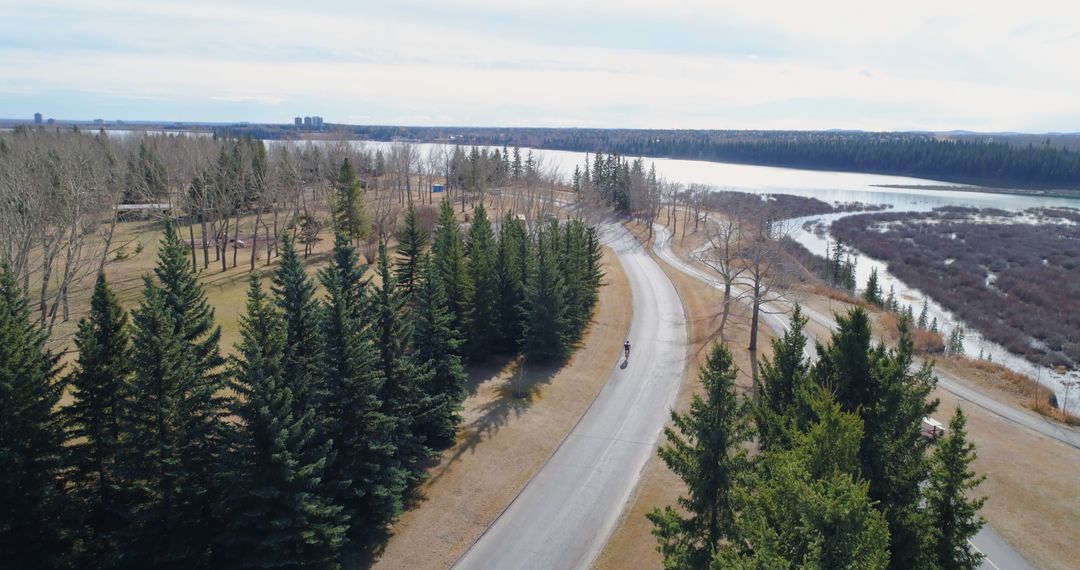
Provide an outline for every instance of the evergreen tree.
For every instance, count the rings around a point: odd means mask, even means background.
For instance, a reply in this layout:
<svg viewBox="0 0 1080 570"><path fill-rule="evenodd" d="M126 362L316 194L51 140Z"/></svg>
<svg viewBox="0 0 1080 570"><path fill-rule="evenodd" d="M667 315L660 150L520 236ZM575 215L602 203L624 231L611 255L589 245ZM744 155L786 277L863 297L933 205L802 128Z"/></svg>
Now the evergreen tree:
<svg viewBox="0 0 1080 570"><path fill-rule="evenodd" d="M340 234L336 236L332 262L318 274L326 292L323 329L326 342L324 382L316 393L318 408L325 418L321 442L331 441L333 458L324 478L324 487L337 505L342 506L350 524L349 536L360 544L369 544L381 535L384 525L400 512L402 495L406 482L406 473L398 464L391 434L396 422L384 414L380 397L384 381L379 366L379 354L375 348L370 325L365 319L372 309L363 267L358 267L357 255L346 237Z"/></svg>
<svg viewBox="0 0 1080 570"><path fill-rule="evenodd" d="M917 323L917 327L924 330L928 329L928 301L924 296L924 299Z"/></svg>
<svg viewBox="0 0 1080 570"><path fill-rule="evenodd" d="M444 448L453 444L458 426L462 419L460 413L462 403L466 395L467 376L462 366L459 354L461 341L452 324L443 289L430 258L425 256L421 264L423 276L415 293L415 321L413 332L414 359L422 370L431 372L431 379L422 387L430 404L430 411L418 417L416 429L432 448Z"/></svg>
<svg viewBox="0 0 1080 570"><path fill-rule="evenodd" d="M594 281L596 276L591 273L593 263L599 262L590 258L592 254L589 233L584 223L579 220L575 220L566 224L562 238L559 265L562 272L565 286L565 300L568 331L567 336L570 342L576 342L590 319L597 297L597 291Z"/></svg>
<svg viewBox="0 0 1080 570"><path fill-rule="evenodd" d="M89 315L80 320L74 342L79 354L75 370L67 379L71 389L72 403L62 411L68 438L69 462L68 482L79 516L76 534L79 566L109 567L118 555L115 533L126 519L117 462L117 456L120 439L120 417L131 379L131 342L128 317L101 272L97 279L91 299Z"/></svg>
<svg viewBox="0 0 1080 570"><path fill-rule="evenodd" d="M371 223L364 199L361 185L354 167L347 157L343 162L336 179L334 183L333 192L330 202L335 234L340 234L357 243L371 234Z"/></svg>
<svg viewBox="0 0 1080 570"><path fill-rule="evenodd" d="M525 326L525 296L531 258L531 243L523 222L508 211L500 228L496 261L496 273L498 281L498 300L497 317L499 348L506 352L517 352L520 348Z"/></svg>
<svg viewBox="0 0 1080 570"><path fill-rule="evenodd" d="M195 367L203 377L198 383L209 390L216 391L224 385L221 370L224 360L220 353L220 327L214 324L214 310L207 300L203 286L186 261L187 249L180 237L175 222L171 221L166 222L154 272L160 284L167 309L172 313L177 331L184 343L190 347Z"/></svg>
<svg viewBox="0 0 1080 570"><path fill-rule="evenodd" d="M866 424L859 455L862 476L869 481L871 495L889 523L891 568L915 568L925 563L925 531L917 517L921 495L919 487L929 468L924 454L928 444L920 433L921 419L935 411L938 402L928 398L936 383L929 362L913 372L913 343L907 318L901 319L898 348L890 351L882 344L871 347L869 318L865 310L856 307L845 316L837 316L838 328L833 334L830 346L818 348L819 358L813 372L818 384L833 391L844 411L860 414Z"/></svg>
<svg viewBox="0 0 1080 570"><path fill-rule="evenodd" d="M410 204L406 212L405 221L405 226L397 237L399 243L396 250L398 258L395 262L395 272L399 282L407 294L411 294L420 278L420 260L428 241L427 232L422 228L415 208Z"/></svg>
<svg viewBox="0 0 1080 570"><path fill-rule="evenodd" d="M432 247L433 262L447 296L448 307L453 317L453 321L460 331L464 331L464 324L471 322L469 304L469 300L472 296L466 256L459 226L451 204L448 200L444 200L441 206Z"/></svg>
<svg viewBox="0 0 1080 570"><path fill-rule="evenodd" d="M219 541L218 563L233 568L338 568L337 556L345 535L346 523L341 507L333 505L321 484L330 451L330 442L315 443L316 422L311 407L296 415L292 391L285 381L286 323L262 289L257 274L250 279L246 313L241 319L241 340L232 368L232 386L237 395L230 410L239 422L232 432L221 475L225 496L220 508L228 524Z"/></svg>
<svg viewBox="0 0 1080 570"><path fill-rule="evenodd" d="M950 333L946 346L946 355L951 356L964 356L965 351L963 343L965 338L965 331L962 324L958 324L953 327Z"/></svg>
<svg viewBox="0 0 1080 570"><path fill-rule="evenodd" d="M378 271L379 283L373 306L375 317L374 323L375 341L379 357L377 365L385 381L380 394L383 414L393 422L391 436L398 463L407 472L410 483L420 480L423 473L422 461L430 457L431 453L416 425L416 417L428 414L431 404L423 389L430 381L433 371L418 366L410 354L413 331L406 308L406 302L393 276L385 243L379 246Z"/></svg>
<svg viewBox="0 0 1080 570"><path fill-rule="evenodd" d="M688 513L687 517L671 506L653 511L647 515L654 525L653 534L657 537L659 551L663 554L665 568L705 568L717 553L723 541L736 540L736 518L733 491L734 482L748 466L747 451L741 446L750 439L749 410L745 402L740 403L735 392L735 381L738 371L726 346L721 344L713 348L700 372L705 398L695 394L688 414L671 413L674 428L666 427L664 432L669 444L660 448L659 455L666 465L685 482L689 496L679 497L679 505Z"/></svg>
<svg viewBox="0 0 1080 570"><path fill-rule="evenodd" d="M714 559L712 568L771 569L811 568L824 570L838 568L876 570L885 566L889 558L888 543L889 531L883 516L874 507L868 491L868 483L858 479L858 456L861 436L861 421L856 413L844 413L824 389L810 400L816 419L806 432L796 434L794 446L789 449L772 448L758 457L754 470L738 484L735 495L740 512L735 525L740 540L729 542Z"/></svg>
<svg viewBox="0 0 1080 570"><path fill-rule="evenodd" d="M564 300L564 286L561 273L558 267L558 225L553 223L549 227L538 232L536 247L536 261L527 286L526 301L528 316L526 324L523 343L526 357L542 362L562 359L566 357L569 351L567 332L567 322Z"/></svg>
<svg viewBox="0 0 1080 570"><path fill-rule="evenodd" d="M875 266L871 271L864 294L864 299L869 303L880 306L883 302L880 285L878 281L878 276L877 269Z"/></svg>
<svg viewBox="0 0 1080 570"><path fill-rule="evenodd" d="M762 450L777 448L790 448L794 443L794 435L806 427L808 412L806 404L810 383L810 365L804 354L807 339L804 332L807 320L801 313L801 307L796 303L791 319L791 324L783 336L772 341L772 358L761 361L755 384L759 397L754 409L759 436L759 445Z"/></svg>
<svg viewBox="0 0 1080 570"><path fill-rule="evenodd" d="M191 568L205 566L209 545L195 526L209 526L210 518L202 514L212 506L201 466L196 467L194 459L203 455L203 429L190 404L192 388L199 375L189 347L175 326L175 318L166 300L166 293L147 276L144 280L144 299L134 312L133 365L135 372L122 413L119 461L130 519L123 530L123 567Z"/></svg>
<svg viewBox="0 0 1080 570"><path fill-rule="evenodd" d="M498 343L498 316L499 284L496 270L497 256L497 245L484 207L481 203L476 206L469 232L467 248L469 278L471 283L469 305L471 309L467 337L469 341L469 352L473 360L482 360L488 356L492 347Z"/></svg>
<svg viewBox="0 0 1080 570"><path fill-rule="evenodd" d="M157 287L161 290L164 306L171 316L185 356L191 361L193 370L190 375L179 379L179 407L176 421L182 427L184 444L180 455L186 480L181 490L185 494L181 499L186 510L182 520L187 526L186 535L191 541L190 548L205 551L216 533L212 508L216 501L213 475L223 431L224 400L221 395L225 382L222 367L224 360L220 353L221 328L214 323L214 310L207 301L204 289L186 259L186 247L180 238L176 224L171 220L166 222L154 272L158 280Z"/></svg>
<svg viewBox="0 0 1080 570"><path fill-rule="evenodd" d="M322 378L324 340L321 327L321 309L316 297L315 283L307 274L290 235L286 232L283 238L282 253L279 269L273 279L273 291L277 307L282 311L286 328L284 355L283 381L292 393L294 417L300 418L306 409L316 404L315 395Z"/></svg>
<svg viewBox="0 0 1080 570"><path fill-rule="evenodd" d="M966 426L966 417L959 407L950 422L948 434L941 440L933 455L931 473L926 493L926 525L930 532L930 551L936 568L944 570L973 570L979 567L984 556L973 548L969 540L985 525L985 520L978 514L985 502L985 498L969 498L970 493L984 480L986 476L977 476L971 467L976 458L975 445L967 441Z"/></svg>
<svg viewBox="0 0 1080 570"><path fill-rule="evenodd" d="M66 550L62 513L64 506L59 478L64 461L63 430L54 410L61 396L62 387L56 380L56 357L45 349L46 333L32 322L27 301L8 262L0 260L0 465L0 559L5 567L16 569L59 568Z"/></svg>
<svg viewBox="0 0 1080 570"><path fill-rule="evenodd" d="M885 301L885 309L891 312L898 312L898 304L895 293L895 287L892 285L890 285L889 293Z"/></svg>

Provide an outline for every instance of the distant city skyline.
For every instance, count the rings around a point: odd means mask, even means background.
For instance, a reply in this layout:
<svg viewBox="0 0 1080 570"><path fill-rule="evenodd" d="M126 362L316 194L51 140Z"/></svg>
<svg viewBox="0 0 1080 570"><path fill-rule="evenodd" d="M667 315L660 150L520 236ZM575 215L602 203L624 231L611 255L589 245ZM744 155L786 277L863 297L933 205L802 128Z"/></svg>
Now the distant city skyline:
<svg viewBox="0 0 1080 570"><path fill-rule="evenodd" d="M597 0L587 3L564 0L467 0L376 2L314 1L299 7L284 0L133 2L122 0L9 0L0 7L0 18L10 23L0 44L0 117L32 120L34 113L61 120L291 123L317 110L327 123L482 126L769 129L954 130L1040 132L1080 132L1080 29L1080 4L1061 0L1031 0L1023 3L916 0L887 6L862 1L784 2Z"/></svg>

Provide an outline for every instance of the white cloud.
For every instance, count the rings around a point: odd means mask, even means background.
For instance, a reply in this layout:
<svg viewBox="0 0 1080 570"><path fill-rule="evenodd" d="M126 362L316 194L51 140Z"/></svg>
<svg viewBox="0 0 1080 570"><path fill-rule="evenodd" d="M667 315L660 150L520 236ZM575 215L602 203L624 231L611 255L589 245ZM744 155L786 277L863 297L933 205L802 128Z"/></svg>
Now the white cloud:
<svg viewBox="0 0 1080 570"><path fill-rule="evenodd" d="M481 35L468 27L360 4L351 5L196 2L154 2L48 0L0 7L0 19L17 22L23 13L46 13L39 23L29 22L0 53L0 76L7 78L1 92L83 92L240 103L271 108L320 104L341 116L368 117L371 122L415 121L594 126L1022 129L1080 115L1080 67L1071 62L1080 55L1080 3L1034 0L1023 3L912 0L903 4L867 2L782 2L598 0L587 4L568 0L447 0L487 23ZM546 41L520 28L529 24L499 18L524 13L598 19L610 10L667 26L660 35L671 39L712 24L736 31L730 43L750 45L755 33L768 33L782 44L775 53L690 53L678 50ZM863 110L848 116L834 109L846 101ZM1064 124L1062 130L1080 130L1080 124ZM419 1L412 10L428 9Z"/></svg>

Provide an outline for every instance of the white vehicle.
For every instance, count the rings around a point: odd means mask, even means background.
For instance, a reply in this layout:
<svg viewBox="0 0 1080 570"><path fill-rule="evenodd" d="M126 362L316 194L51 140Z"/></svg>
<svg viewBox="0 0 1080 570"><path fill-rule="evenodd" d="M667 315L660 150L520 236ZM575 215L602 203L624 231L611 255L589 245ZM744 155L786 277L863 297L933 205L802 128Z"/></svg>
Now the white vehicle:
<svg viewBox="0 0 1080 570"><path fill-rule="evenodd" d="M946 429L941 422L929 417L923 417L921 424L921 432L923 436L929 439L936 439L945 435Z"/></svg>

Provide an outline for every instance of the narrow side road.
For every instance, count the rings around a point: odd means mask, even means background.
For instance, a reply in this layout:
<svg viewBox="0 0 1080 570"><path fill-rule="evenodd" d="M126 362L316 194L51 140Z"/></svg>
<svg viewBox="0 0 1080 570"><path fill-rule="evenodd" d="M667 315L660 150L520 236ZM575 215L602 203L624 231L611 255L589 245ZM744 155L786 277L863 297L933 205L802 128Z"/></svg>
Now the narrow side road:
<svg viewBox="0 0 1080 570"><path fill-rule="evenodd" d="M604 242L615 251L629 280L633 302L633 316L629 334L634 349L628 362L619 354L611 354L613 370L605 386L565 440L501 515L453 566L460 569L588 568L604 546L656 446L675 399L686 365L687 335L685 315L677 291L656 262L627 230L616 223L604 227Z"/></svg>
<svg viewBox="0 0 1080 570"><path fill-rule="evenodd" d="M938 385L962 398L1016 423L1075 447L1079 441L1076 433L1051 424L1047 421L1021 411L962 385L953 379L944 377L937 370ZM1035 569L987 524L980 531L972 540L973 547L986 555L980 570ZM716 288L723 288L721 282L678 257L671 249L671 232L664 226L654 225L653 250L657 256L676 269ZM790 325L790 319L787 314L791 308L773 303L771 307L765 307L769 312L762 315L763 321L780 336ZM804 316L830 330L835 329L837 325L834 319L804 307ZM810 332L806 331L808 342L804 352L809 358L815 358L809 351L809 345L815 340Z"/></svg>

